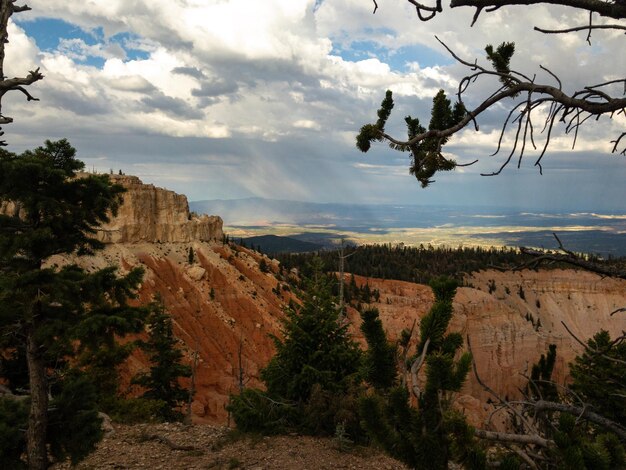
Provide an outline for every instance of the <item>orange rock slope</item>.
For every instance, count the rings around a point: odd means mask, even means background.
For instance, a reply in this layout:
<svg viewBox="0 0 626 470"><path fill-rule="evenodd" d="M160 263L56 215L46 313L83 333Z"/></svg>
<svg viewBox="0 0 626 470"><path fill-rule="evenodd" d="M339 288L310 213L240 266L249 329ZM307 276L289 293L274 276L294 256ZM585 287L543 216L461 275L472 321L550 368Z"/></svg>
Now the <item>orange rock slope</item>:
<svg viewBox="0 0 626 470"><path fill-rule="evenodd" d="M237 391L241 381L248 386L259 386L258 373L275 351L269 335L279 334L284 308L293 296L277 279L278 265L262 255L237 246L223 245L220 217L198 217L189 213L185 198L149 185L141 185L138 179L127 177L118 180L128 188L119 217L106 227L109 234L125 234L120 239L112 235L102 240L117 240L95 256L79 259L82 265L90 269L116 264L124 271L139 265L146 271L140 293L140 302L148 302L159 292L175 323L175 333L180 339L188 361L198 354L195 400L192 407L197 422L224 422L228 419L225 408L229 394ZM582 340L603 328L615 335L626 329L626 314L609 316L610 312L626 305L626 281L603 279L593 274L569 270L508 272L484 271L466 277L466 287L459 288L455 301L455 314L450 328L469 338L481 378L502 395L512 398L519 395L518 388L526 382L523 375L552 342L558 345L557 380L567 381L567 365L582 349L564 328L563 322ZM428 286L392 280L368 279L356 276L357 283L367 282L380 291L379 309L383 323L391 338L397 338L402 328L409 328L429 310L434 298ZM458 405L467 410L477 425L488 415L487 395L471 376L457 401ZM134 355L125 373L126 378L148 367L143 356ZM356 311L350 308L349 315L357 340L360 320ZM263 257L271 272L262 272L260 264ZM188 262L190 248L194 254L192 264Z"/></svg>
<svg viewBox="0 0 626 470"><path fill-rule="evenodd" d="M554 377L560 384L567 381L568 365L583 349L566 330L565 324L577 338L585 340L603 328L616 337L626 329L626 314L610 316L611 312L626 305L626 281L604 278L591 273L572 270L533 271L525 270L512 272L483 271L467 276L465 284L470 287L459 287L454 303L454 315L449 330L461 332L469 340L480 378L503 397L515 398L520 396L519 389L525 385L532 366L552 343L557 345L557 361ZM356 276L357 283L367 282L381 292L379 307L382 320L391 338L397 338L403 328L411 328L414 320L419 321L432 305L433 295L427 286L398 281L360 278ZM492 407L487 405L489 396L471 373L457 401L458 406L467 410L475 425L484 425L482 421L490 415ZM498 426L498 419L493 423Z"/></svg>

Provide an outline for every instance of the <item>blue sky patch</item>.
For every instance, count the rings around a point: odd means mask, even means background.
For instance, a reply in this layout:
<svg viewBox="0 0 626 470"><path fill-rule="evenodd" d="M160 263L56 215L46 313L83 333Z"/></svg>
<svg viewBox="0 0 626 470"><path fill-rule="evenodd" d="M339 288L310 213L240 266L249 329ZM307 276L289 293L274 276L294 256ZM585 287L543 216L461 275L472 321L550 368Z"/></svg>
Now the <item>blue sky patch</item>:
<svg viewBox="0 0 626 470"><path fill-rule="evenodd" d="M393 71L406 72L408 69L408 63L414 62L418 62L421 68L439 65L448 65L453 63L453 59L426 46L422 45L418 45L404 46L397 49L392 49L382 45L378 42L372 40L354 41L346 46L334 44L332 53L341 57L347 61L355 62L372 58L376 58L382 62L388 64ZM389 34L394 34L391 30Z"/></svg>
<svg viewBox="0 0 626 470"><path fill-rule="evenodd" d="M107 39L102 28L100 27L87 31L78 26L59 19L47 18L41 18L30 21L22 21L18 22L28 36L34 39L40 50L48 52L58 51L63 39L78 39L88 46L100 46L104 49L113 46L119 46L125 53L125 60L139 60L148 58L150 53L132 46L134 42L140 38L136 35L126 32L117 34ZM106 59L102 55L86 53L84 60L73 59L77 62L101 68L104 64Z"/></svg>

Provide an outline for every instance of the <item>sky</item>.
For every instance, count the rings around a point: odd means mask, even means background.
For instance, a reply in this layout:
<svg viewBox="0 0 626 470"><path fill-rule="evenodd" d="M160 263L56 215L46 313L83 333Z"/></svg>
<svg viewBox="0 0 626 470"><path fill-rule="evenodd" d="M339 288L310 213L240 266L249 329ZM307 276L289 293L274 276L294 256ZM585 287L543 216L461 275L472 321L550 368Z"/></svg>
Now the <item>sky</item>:
<svg viewBox="0 0 626 470"><path fill-rule="evenodd" d="M386 130L404 138L404 117L409 114L428 123L432 98L440 88L454 96L461 78L471 72L452 58L435 36L462 58L486 65L484 45L516 41L512 67L548 85L557 82L539 67L544 66L562 79L565 91L622 77L626 68L623 33L596 31L589 46L585 33L546 35L533 31L533 26L560 28L586 24L587 14L554 6L509 7L482 16L471 28L472 9L451 9L423 24L406 0L380 0L376 15L371 0L87 0L82 2L28 0L31 11L12 16L4 70L8 76L21 76L39 66L46 78L28 89L41 100L27 102L19 92L3 97L3 113L16 121L3 129L12 152L39 146L46 139L68 138L90 170L132 173L147 182L186 194L190 200L225 199L256 197L317 202L433 204L511 207L519 209L626 212L626 157L611 155L612 141L626 128L624 115L586 122L572 151L572 137L557 127L540 176L531 151L518 168L515 162L496 177L479 176L498 169L506 157L512 137L506 135L502 152L492 157L510 101L479 117L480 132L470 129L454 136L444 151L460 163L480 159L479 164L436 176L436 182L424 190L409 172L409 154L392 151L384 144L377 144L365 155L355 148L355 137L363 123L373 122L386 89L393 90L396 105ZM473 107L492 92L494 83L478 81L465 94L465 102ZM539 148L545 136L536 135Z"/></svg>

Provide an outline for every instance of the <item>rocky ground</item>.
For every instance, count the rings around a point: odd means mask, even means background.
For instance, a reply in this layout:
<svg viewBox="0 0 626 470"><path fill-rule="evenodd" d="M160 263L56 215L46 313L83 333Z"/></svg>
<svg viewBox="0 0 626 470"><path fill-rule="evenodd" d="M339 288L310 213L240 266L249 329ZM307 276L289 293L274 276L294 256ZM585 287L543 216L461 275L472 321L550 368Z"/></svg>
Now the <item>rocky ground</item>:
<svg viewBox="0 0 626 470"><path fill-rule="evenodd" d="M305 470L338 469L380 470L407 469L404 465L372 449L357 447L345 447L336 439L326 439L303 436L284 436L268 437L235 435L227 429L203 425L187 427L181 424L166 423L160 424L126 426L114 425L114 432L105 437L95 452L74 468L69 463L53 465L53 470L80 469L195 469Z"/></svg>

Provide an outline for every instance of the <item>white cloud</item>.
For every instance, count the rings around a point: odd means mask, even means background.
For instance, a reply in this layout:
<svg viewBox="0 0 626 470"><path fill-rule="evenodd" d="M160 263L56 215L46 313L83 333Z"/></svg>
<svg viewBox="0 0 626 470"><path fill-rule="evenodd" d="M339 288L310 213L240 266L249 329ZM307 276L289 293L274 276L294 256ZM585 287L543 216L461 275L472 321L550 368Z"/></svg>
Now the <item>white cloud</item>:
<svg viewBox="0 0 626 470"><path fill-rule="evenodd" d="M35 86L39 104L10 98L3 108L17 123L6 129L8 140L32 147L52 133L82 142L86 153L119 152L131 164L143 164L152 157L151 175L163 168L162 178L166 183L171 164L191 164L192 155L207 149L229 161L231 170L214 182L231 195L230 183L242 194L307 198L329 198L334 194L356 200L373 195L378 198L434 198L435 190L427 197L408 174L408 155L398 155L379 144L367 155L367 164L354 147L354 137L360 126L372 121L386 89L394 90L396 105L387 129L404 136L404 116L410 114L428 122L432 97L441 88L454 95L460 78L470 70L451 61L448 53L434 38L435 34L464 59L485 63L483 46L516 39L514 67L551 83L555 82L538 68L543 64L576 85L619 77L624 70L623 35L593 32L594 47L587 47L584 34L545 36L531 30L536 20L549 29L585 23L585 15L542 6L504 9L489 14L483 13L474 29L469 27L473 10L450 8L430 22L420 23L406 0L391 0L381 3L375 16L368 0L324 1L314 14L314 0L177 0L94 1L74 3L58 0L30 0L33 11L18 16L59 18L89 30L100 26L106 36L94 46L75 38L62 38L58 49L42 53L17 25L10 25L6 65L9 74L21 75L41 63L46 79ZM462 162L493 152L505 108L480 117L481 133L469 129L451 140L455 158ZM589 122L577 150L591 152L606 151L607 143L624 128L624 117L616 117L613 121ZM376 45L389 53L377 55L374 47L359 60L340 56L337 48L349 48L353 41ZM212 162L194 162L194 172L185 175L199 188L215 168ZM474 191L483 191L484 183L472 168L440 177L440 181L475 177ZM471 106L492 91L488 83L475 83L466 102ZM407 58L405 67L394 63L401 48L419 45L417 56ZM563 151L571 146L570 136L553 136L554 150ZM326 185L321 170L336 171L343 184ZM130 32L130 38L111 45L111 35ZM136 141L160 141L148 153ZM89 65L88 57L104 58L104 67ZM130 48L145 51L145 55L129 55ZM572 63L586 64L571 75ZM371 190L377 182L389 186Z"/></svg>

